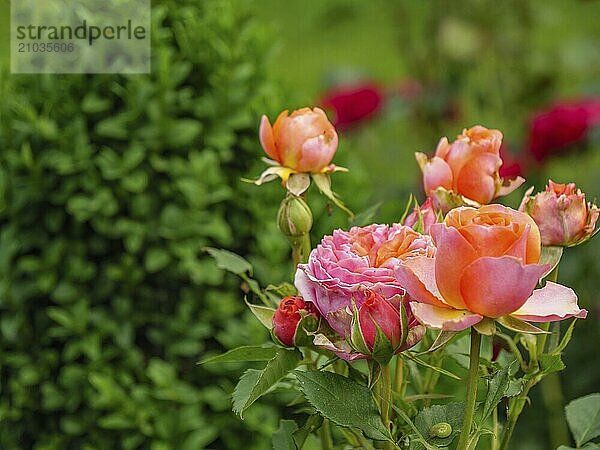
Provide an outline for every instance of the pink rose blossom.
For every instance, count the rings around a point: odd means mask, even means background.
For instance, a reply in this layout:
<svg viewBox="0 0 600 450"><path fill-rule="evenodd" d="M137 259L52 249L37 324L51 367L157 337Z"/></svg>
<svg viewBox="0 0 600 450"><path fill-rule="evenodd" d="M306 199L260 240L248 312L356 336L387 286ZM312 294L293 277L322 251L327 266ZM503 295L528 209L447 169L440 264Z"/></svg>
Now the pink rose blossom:
<svg viewBox="0 0 600 450"><path fill-rule="evenodd" d="M335 230L331 236L324 237L321 243L311 252L308 263L299 265L296 274L295 284L305 301L313 303L330 326L339 336L339 343L327 342L323 336L316 336L315 343L331 349L343 358L349 360L366 357L359 354L348 346L346 340L350 338L354 308L360 309L373 292L379 295L399 312L399 298L406 293L394 274L395 268L409 259L418 256L432 255L435 251L430 237L422 235L405 226L395 224L391 226L383 225L372 225L365 227L354 227L349 231ZM398 351L413 345L420 339L424 330L420 327L407 307L409 336Z"/></svg>

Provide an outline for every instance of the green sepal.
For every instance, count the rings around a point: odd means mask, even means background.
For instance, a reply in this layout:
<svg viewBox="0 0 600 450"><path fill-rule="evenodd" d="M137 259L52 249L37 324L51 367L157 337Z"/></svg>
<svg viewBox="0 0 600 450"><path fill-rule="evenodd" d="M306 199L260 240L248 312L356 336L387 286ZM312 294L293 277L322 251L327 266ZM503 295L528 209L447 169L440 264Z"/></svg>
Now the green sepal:
<svg viewBox="0 0 600 450"><path fill-rule="evenodd" d="M314 314L305 314L298 323L296 329L294 336L294 343L297 347L306 346L312 346L314 333L319 329L320 321Z"/></svg>
<svg viewBox="0 0 600 450"><path fill-rule="evenodd" d="M441 330L433 343L427 351L428 352L432 352L440 348L446 344L461 332L455 331L449 331Z"/></svg>
<svg viewBox="0 0 600 450"><path fill-rule="evenodd" d="M253 314L266 328L270 330L273 328L272 321L273 316L276 310L265 306L255 305L248 302L246 298L244 298L244 301L250 310Z"/></svg>
<svg viewBox="0 0 600 450"><path fill-rule="evenodd" d="M540 258L538 264L542 265L547 264L550 266L544 273L541 278L545 278L557 267L560 262L561 258L563 254L563 246L542 246L541 251Z"/></svg>
<svg viewBox="0 0 600 450"><path fill-rule="evenodd" d="M383 332L377 323L375 323L376 329L376 333L375 340L372 353L372 358L376 361L381 365L385 365L389 363L394 354L395 349L393 348L391 343L387 337Z"/></svg>
<svg viewBox="0 0 600 450"><path fill-rule="evenodd" d="M368 348L361 331L358 310L353 300L352 305L353 315L351 327L351 337L350 335L351 344L357 351L363 354L368 355L372 353Z"/></svg>
<svg viewBox="0 0 600 450"><path fill-rule="evenodd" d="M529 323L515 317L508 315L497 318L496 321L504 327L510 330L521 333L532 334L551 334Z"/></svg>
<svg viewBox="0 0 600 450"><path fill-rule="evenodd" d="M473 325L473 327L478 332L483 335L489 336L493 336L495 334L496 328L494 319L489 318L485 317L481 321Z"/></svg>

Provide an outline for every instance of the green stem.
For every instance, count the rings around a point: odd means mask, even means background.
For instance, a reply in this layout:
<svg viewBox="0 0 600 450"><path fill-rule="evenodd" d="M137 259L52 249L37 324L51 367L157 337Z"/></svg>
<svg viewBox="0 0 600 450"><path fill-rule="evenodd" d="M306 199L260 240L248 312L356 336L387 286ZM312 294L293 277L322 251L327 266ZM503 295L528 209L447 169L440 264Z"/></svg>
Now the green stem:
<svg viewBox="0 0 600 450"><path fill-rule="evenodd" d="M566 420L564 414L564 401L559 374L555 373L549 375L540 382L540 387L547 414L547 419L549 431L551 447L557 449L560 445L569 445L569 434L566 425Z"/></svg>
<svg viewBox="0 0 600 450"><path fill-rule="evenodd" d="M310 237L308 233L306 234L289 238L292 249L292 255L294 267L294 274L298 264L307 262L311 249Z"/></svg>
<svg viewBox="0 0 600 450"><path fill-rule="evenodd" d="M466 450L468 445L472 425L474 416L475 406L477 393L478 377L479 360L481 341L481 336L472 326L471 331L470 358L470 363L467 381L467 391L464 420L460 436L457 447L457 450Z"/></svg>
<svg viewBox="0 0 600 450"><path fill-rule="evenodd" d="M381 365L381 375L380 379L381 393L381 418L386 428L390 429L390 416L392 393L392 386L390 365L388 364ZM392 443L386 442L383 448L388 449L393 449Z"/></svg>
<svg viewBox="0 0 600 450"><path fill-rule="evenodd" d="M396 364L394 380L394 391L402 397L404 397L403 387L404 383L404 362L402 358L398 354L396 357Z"/></svg>
<svg viewBox="0 0 600 450"><path fill-rule="evenodd" d="M498 411L498 407L494 407L492 418L493 422L493 426L492 431L493 433L491 439L492 439L491 446L491 450L498 450L498 436L499 432Z"/></svg>
<svg viewBox="0 0 600 450"><path fill-rule="evenodd" d="M510 400L509 404L507 420L502 437L499 450L508 450L510 441L518 419L526 403L528 394L530 390L536 383L533 377L527 383L520 394L516 397Z"/></svg>
<svg viewBox="0 0 600 450"><path fill-rule="evenodd" d="M550 441L552 448L556 448L563 444L569 444L569 433L566 426L566 420L564 414L564 401L560 377L559 373L553 373L541 380L540 385L541 392L546 410ZM545 323L544 329L553 331L548 340L547 335L541 335L544 337L541 347L538 347L538 355L542 354L546 345L551 352L557 345L560 340L560 322L556 322L551 324ZM547 280L556 282L558 278L558 271L559 265L548 275Z"/></svg>
<svg viewBox="0 0 600 450"><path fill-rule="evenodd" d="M324 450L333 450L333 443L330 430L329 422L327 418L324 418L323 422L320 429L320 434L321 448Z"/></svg>

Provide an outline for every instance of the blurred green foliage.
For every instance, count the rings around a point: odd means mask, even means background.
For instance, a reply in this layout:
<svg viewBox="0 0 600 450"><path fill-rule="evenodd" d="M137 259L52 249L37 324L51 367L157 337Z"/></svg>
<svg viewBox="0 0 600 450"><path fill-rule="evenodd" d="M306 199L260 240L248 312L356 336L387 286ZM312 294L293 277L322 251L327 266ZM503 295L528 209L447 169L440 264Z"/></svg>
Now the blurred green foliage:
<svg viewBox="0 0 600 450"><path fill-rule="evenodd" d="M237 285L222 273L202 250L205 245L227 247L245 255L261 245L253 236L276 214L277 204L267 208L248 197L255 187L243 185L239 178L255 170L257 117L278 98L276 90L268 83L261 63L271 44L240 1L156 1L153 11L153 63L151 76L63 75L3 76L0 88L0 326L0 448L49 450L133 448L195 450L209 445L220 448L265 448L276 423L277 410L268 406L253 408L243 424L231 414L229 396L235 383L236 367L198 367L195 363L202 355L245 343L262 343L268 336L246 311ZM283 257L285 241L263 253Z"/></svg>

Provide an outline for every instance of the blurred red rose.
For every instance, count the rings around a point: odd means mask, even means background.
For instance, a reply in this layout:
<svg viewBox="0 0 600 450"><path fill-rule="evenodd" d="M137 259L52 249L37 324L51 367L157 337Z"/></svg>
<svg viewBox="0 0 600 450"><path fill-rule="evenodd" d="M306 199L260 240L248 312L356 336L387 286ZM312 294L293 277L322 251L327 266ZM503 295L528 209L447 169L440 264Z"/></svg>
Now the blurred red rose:
<svg viewBox="0 0 600 450"><path fill-rule="evenodd" d="M373 116L381 107L384 95L379 87L373 83L363 83L358 85L345 86L333 89L325 94L321 101L322 106L331 110L335 113L334 126L340 129L346 129L363 121Z"/></svg>
<svg viewBox="0 0 600 450"><path fill-rule="evenodd" d="M529 140L529 151L539 163L566 147L582 141L587 135L590 129L600 123L600 99L590 99L586 100L556 103L547 109L535 114L531 122Z"/></svg>
<svg viewBox="0 0 600 450"><path fill-rule="evenodd" d="M510 151L504 143L500 146L499 153L503 163L499 170L499 175L504 178L510 178L520 176L524 176L524 167L525 165L521 158Z"/></svg>

